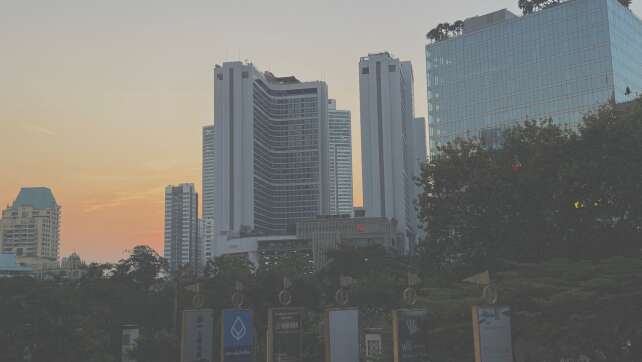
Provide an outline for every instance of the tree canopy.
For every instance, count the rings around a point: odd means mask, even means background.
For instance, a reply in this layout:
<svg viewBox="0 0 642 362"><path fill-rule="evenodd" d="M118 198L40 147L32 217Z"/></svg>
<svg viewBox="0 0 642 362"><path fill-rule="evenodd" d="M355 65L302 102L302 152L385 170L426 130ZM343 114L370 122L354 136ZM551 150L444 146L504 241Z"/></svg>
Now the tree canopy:
<svg viewBox="0 0 642 362"><path fill-rule="evenodd" d="M555 257L585 258L594 259L618 255L640 255L640 241L642 237L642 144L642 99L629 104L605 108L585 118L577 133L564 130L550 121L531 122L506 130L502 148L493 149L476 140L458 140L440 149L440 154L424 165L420 183L424 189L419 199L420 216L428 228L423 250L426 267L436 270L470 269L500 269L505 260L536 262Z"/></svg>

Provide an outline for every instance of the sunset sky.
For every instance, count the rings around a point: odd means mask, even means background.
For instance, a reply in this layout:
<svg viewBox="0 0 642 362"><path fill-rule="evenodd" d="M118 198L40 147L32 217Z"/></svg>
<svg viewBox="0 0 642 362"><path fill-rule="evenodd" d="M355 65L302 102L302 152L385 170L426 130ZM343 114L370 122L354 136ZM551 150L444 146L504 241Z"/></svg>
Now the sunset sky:
<svg viewBox="0 0 642 362"><path fill-rule="evenodd" d="M0 204L3 208L14 200L21 186L50 186L62 209L61 257L77 250L86 260L118 260L129 247L146 243L160 251L162 243L164 185L192 181L201 192L201 127L212 123L212 67L226 60L251 60L260 70L269 70L278 75L294 75L303 80L326 80L331 98L336 98L339 108L352 110L353 124L355 203L361 204L360 148L357 65L360 55L387 50L403 60L411 60L414 66L416 115L426 116L424 34L435 24L506 8L518 13L516 0L400 0L330 0L322 1L290 0L224 1L116 0L0 1ZM634 1L633 11L642 14L642 1Z"/></svg>

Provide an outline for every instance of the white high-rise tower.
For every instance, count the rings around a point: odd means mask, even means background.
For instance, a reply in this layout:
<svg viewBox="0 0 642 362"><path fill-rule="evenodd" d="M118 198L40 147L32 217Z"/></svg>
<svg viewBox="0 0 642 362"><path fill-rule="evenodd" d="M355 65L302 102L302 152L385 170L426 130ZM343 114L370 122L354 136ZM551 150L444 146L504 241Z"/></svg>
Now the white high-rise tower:
<svg viewBox="0 0 642 362"><path fill-rule="evenodd" d="M416 125L413 101L413 74L411 62L394 59L388 52L364 56L359 61L361 126L362 138L362 162L364 205L367 216L386 217L397 221L400 230L406 234L405 249L408 253L413 252L417 233L417 218L414 203L417 193L413 178L417 176Z"/></svg>
<svg viewBox="0 0 642 362"><path fill-rule="evenodd" d="M249 232L273 235L293 231L296 222L329 212L328 128L327 85L323 82L301 82L294 77L277 77L268 72L260 73L251 63L227 62L215 67L214 90L214 103L216 135L216 162L215 223L219 239Z"/></svg>

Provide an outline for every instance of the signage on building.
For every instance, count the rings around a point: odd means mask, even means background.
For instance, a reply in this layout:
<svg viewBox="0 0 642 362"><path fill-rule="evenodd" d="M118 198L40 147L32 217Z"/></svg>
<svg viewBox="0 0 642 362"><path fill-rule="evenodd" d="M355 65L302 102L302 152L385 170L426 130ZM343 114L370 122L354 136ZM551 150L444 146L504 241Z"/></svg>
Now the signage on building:
<svg viewBox="0 0 642 362"><path fill-rule="evenodd" d="M222 345L221 352L221 362L251 362L253 355L253 320L251 311L243 309L229 309L223 311L222 315L221 332Z"/></svg>
<svg viewBox="0 0 642 362"><path fill-rule="evenodd" d="M187 310L183 311L183 316L181 346L181 362L213 362L213 313L211 309L199 309L197 310Z"/></svg>
<svg viewBox="0 0 642 362"><path fill-rule="evenodd" d="M269 310L268 321L267 352L267 362L303 362L302 344L303 332L303 308L274 308Z"/></svg>
<svg viewBox="0 0 642 362"><path fill-rule="evenodd" d="M513 362L511 330L510 306L488 305L486 306L477 306L473 307L473 325L476 362Z"/></svg>
<svg viewBox="0 0 642 362"><path fill-rule="evenodd" d="M326 310L325 317L325 362L359 362L359 357L360 346L359 339L360 335L359 330L359 309L352 308L348 309L332 309Z"/></svg>
<svg viewBox="0 0 642 362"><path fill-rule="evenodd" d="M428 362L428 356L427 336L428 326L428 312L423 309L413 309L409 310L397 310L393 312L393 328L394 362Z"/></svg>

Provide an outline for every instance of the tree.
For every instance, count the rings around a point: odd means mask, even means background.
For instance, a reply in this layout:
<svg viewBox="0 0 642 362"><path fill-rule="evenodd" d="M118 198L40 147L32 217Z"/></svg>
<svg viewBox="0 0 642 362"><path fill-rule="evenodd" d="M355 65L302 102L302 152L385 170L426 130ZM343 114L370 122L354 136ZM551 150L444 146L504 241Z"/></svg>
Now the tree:
<svg viewBox="0 0 642 362"><path fill-rule="evenodd" d="M550 121L526 123L506 131L501 149L490 149L477 140L458 140L442 148L439 155L424 165L420 182L424 189L419 199L419 212L427 228L427 238L423 250L424 266L429 269L467 269L472 272L481 269L501 269L506 260L534 262L553 257L565 257L598 259L606 256L640 254L636 240L642 240L642 189L639 182L642 174L642 99L626 105L609 106L587 117L577 133L564 131Z"/></svg>
<svg viewBox="0 0 642 362"><path fill-rule="evenodd" d="M427 33L426 36L429 40L435 41L439 41L444 40L452 36L459 35L463 33L464 25L464 21L459 20L451 24L449 23L441 23Z"/></svg>
<svg viewBox="0 0 642 362"><path fill-rule="evenodd" d="M167 269L167 264L166 260L159 256L159 254L149 246L135 246L132 252L128 258L120 260L115 266L113 278L129 280L138 285L144 288L149 288L155 281L158 277L160 272Z"/></svg>
<svg viewBox="0 0 642 362"><path fill-rule="evenodd" d="M524 15L530 14L531 13L558 5L563 1L561 0L518 0L518 7L522 10Z"/></svg>

